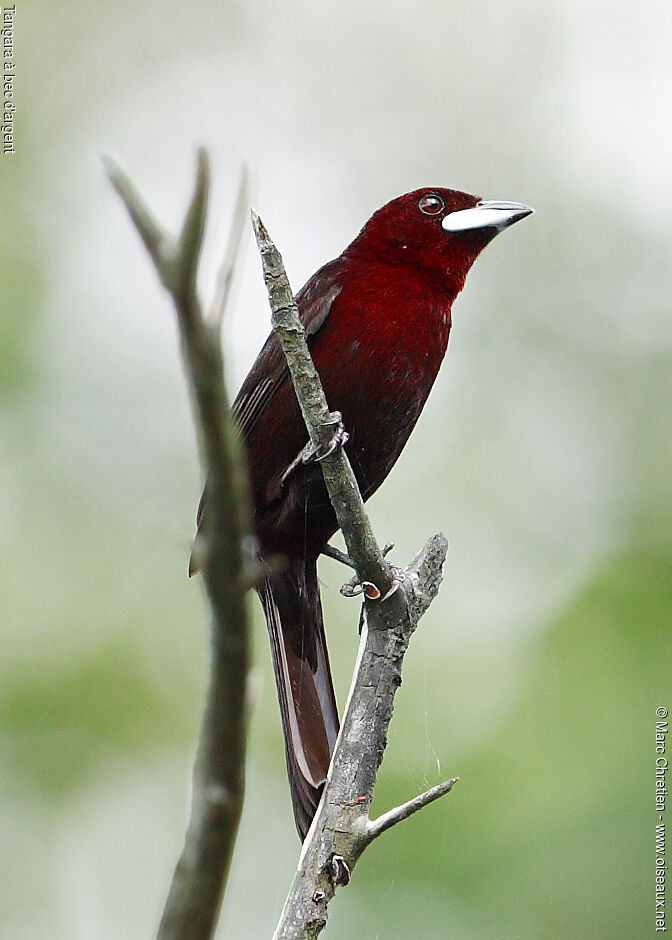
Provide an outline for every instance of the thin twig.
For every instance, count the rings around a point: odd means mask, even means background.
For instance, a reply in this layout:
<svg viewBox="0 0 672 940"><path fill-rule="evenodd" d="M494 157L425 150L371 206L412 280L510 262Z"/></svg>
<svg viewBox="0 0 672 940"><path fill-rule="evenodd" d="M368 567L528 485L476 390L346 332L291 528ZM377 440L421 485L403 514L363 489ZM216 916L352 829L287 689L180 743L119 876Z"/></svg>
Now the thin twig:
<svg viewBox="0 0 672 940"><path fill-rule="evenodd" d="M237 266L244 233L248 209L250 184L247 165L243 165L240 176L238 190L230 227L226 248L219 272L210 317L210 322L220 329L223 321L230 298L234 275Z"/></svg>
<svg viewBox="0 0 672 940"><path fill-rule="evenodd" d="M158 933L158 940L208 940L213 936L242 808L246 738L246 687L249 664L249 629L244 596L246 571L241 547L249 530L246 480L237 437L232 427L224 382L218 328L205 322L196 290L196 276L205 223L209 178L207 156L201 149L194 191L177 241L161 231L125 174L109 158L104 161L110 180L121 197L153 261L160 278L174 301L208 486L208 510L205 518L202 557L204 578L212 612L210 681L195 762L191 813L184 846L173 877Z"/></svg>
<svg viewBox="0 0 672 940"><path fill-rule="evenodd" d="M322 549L322 554L333 559L350 568L355 568L355 565L348 555L336 547L328 544Z"/></svg>
<svg viewBox="0 0 672 940"><path fill-rule="evenodd" d="M407 818L422 808L449 792L460 778L455 777L441 783L420 794L401 805L396 807L381 815L367 825L367 840L371 842L385 831Z"/></svg>

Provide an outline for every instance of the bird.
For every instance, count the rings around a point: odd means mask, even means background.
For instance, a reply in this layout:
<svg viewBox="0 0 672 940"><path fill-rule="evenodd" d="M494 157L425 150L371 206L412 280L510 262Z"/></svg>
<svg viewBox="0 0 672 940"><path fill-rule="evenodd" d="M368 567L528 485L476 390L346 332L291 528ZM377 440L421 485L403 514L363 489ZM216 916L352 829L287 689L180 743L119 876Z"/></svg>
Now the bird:
<svg viewBox="0 0 672 940"><path fill-rule="evenodd" d="M320 268L295 296L309 349L331 408L342 416L344 446L365 501L377 491L399 457L421 413L445 355L451 328L451 309L477 256L498 233L534 212L523 203L491 200L448 188L427 187L401 195L377 210L341 254ZM305 839L321 797L339 729L339 717L329 662L317 573L317 559L339 527L323 480L318 454L306 458L308 436L277 335L270 333L232 404L232 416L243 442L249 478L254 532L260 561L268 570L256 587L267 623L284 737L286 762L296 826L301 839ZM207 480L197 515L197 546L208 504ZM200 553L193 549L189 574L198 570ZM283 565L267 564L281 555Z"/></svg>

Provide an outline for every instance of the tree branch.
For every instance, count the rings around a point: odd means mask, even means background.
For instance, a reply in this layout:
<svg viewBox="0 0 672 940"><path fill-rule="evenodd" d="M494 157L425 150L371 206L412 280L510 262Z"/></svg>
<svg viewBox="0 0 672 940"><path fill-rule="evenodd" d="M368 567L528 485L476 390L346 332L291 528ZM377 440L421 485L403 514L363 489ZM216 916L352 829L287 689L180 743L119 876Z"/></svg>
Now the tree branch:
<svg viewBox="0 0 672 940"><path fill-rule="evenodd" d="M294 940L317 937L326 924L328 906L338 885L347 884L355 864L368 844L384 830L451 790L455 780L447 781L372 822L368 817L377 774L383 755L396 692L401 682L401 666L411 635L438 590L448 543L443 535L434 535L405 569L394 569L386 562L374 536L350 463L342 447L321 462L325 483L348 549L347 560L354 564L365 598L365 617L356 669L322 800L305 841L293 881L273 940ZM292 292L279 254L257 214L252 216L271 306L273 327L280 338L313 448L328 449L335 425L310 355Z"/></svg>
<svg viewBox="0 0 672 940"><path fill-rule="evenodd" d="M122 199L175 306L204 469L208 479L208 510L204 525L201 555L204 579L212 613L210 681L194 767L191 813L182 853L175 870L158 933L159 940L208 940L214 933L225 881L228 873L243 800L246 735L246 685L249 666L249 628L244 595L251 575L243 557L243 545L249 530L247 483L237 437L232 425L224 381L218 322L207 323L196 292L196 276L205 223L209 181L208 161L204 150L199 151L196 183L178 240L173 240L158 227L126 175L108 158L104 161L110 180ZM238 237L233 227L228 256L235 259Z"/></svg>
<svg viewBox="0 0 672 940"><path fill-rule="evenodd" d="M216 288L212 306L211 321L221 329L222 324L230 297L233 280L243 240L244 227L247 220L250 187L248 167L243 165L241 173L235 207L233 212L227 245L218 276Z"/></svg>
<svg viewBox="0 0 672 940"><path fill-rule="evenodd" d="M309 353L295 300L285 272L282 258L258 215L252 211L252 221L262 261L263 272L271 307L273 328L279 338L286 356L293 384L313 447L321 453L330 449L334 432L334 416L329 410L320 380ZM329 495L347 546L348 554L361 578L376 585L384 595L391 587L393 579L392 569L385 561L378 545L365 509L354 474L344 449L340 448L320 462Z"/></svg>
<svg viewBox="0 0 672 940"><path fill-rule="evenodd" d="M384 832L450 791L459 778L455 777L441 783L383 814L368 824L367 829L367 842L371 842Z"/></svg>

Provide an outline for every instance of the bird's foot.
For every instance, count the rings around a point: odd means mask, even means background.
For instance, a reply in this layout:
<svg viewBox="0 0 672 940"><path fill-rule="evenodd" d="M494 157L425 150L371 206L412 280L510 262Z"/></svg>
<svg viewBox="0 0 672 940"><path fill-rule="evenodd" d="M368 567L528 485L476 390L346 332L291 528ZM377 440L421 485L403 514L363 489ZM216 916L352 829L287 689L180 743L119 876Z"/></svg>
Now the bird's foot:
<svg viewBox="0 0 672 940"><path fill-rule="evenodd" d="M389 589L380 599L381 603L387 600L395 594L403 582L403 570L395 566L391 566L394 574L391 587Z"/></svg>
<svg viewBox="0 0 672 940"><path fill-rule="evenodd" d="M342 415L338 410L329 414L328 419L323 423L328 426L333 426L333 434L326 446L321 449L310 444L308 446L308 451L303 455L303 463L316 462L321 462L343 447L349 441L349 435L345 429L342 420Z"/></svg>
<svg viewBox="0 0 672 940"><path fill-rule="evenodd" d="M344 597L353 597L364 594L367 599L385 601L397 591L403 580L403 574L402 569L392 565L393 579L392 585L385 595L381 597L381 591L376 585L368 581L361 581L357 572L341 587L340 592ZM324 553L354 568L354 565L349 557L332 546L327 545ZM395 546L394 541L389 541L382 547L382 554L385 558Z"/></svg>
<svg viewBox="0 0 672 940"><path fill-rule="evenodd" d="M309 441L285 470L282 476L283 485L289 476L299 467L315 462L321 462L333 454L347 443L349 436L342 422L342 416L339 411L331 412L325 424L334 427L332 437L324 447L320 448Z"/></svg>

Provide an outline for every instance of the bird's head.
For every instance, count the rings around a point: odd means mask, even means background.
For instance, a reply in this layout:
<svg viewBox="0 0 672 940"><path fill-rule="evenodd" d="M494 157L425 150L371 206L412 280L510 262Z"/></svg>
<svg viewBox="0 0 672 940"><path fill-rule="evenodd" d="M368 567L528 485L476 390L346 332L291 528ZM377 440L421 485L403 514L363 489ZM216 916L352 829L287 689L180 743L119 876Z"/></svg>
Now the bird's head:
<svg viewBox="0 0 672 940"><path fill-rule="evenodd" d="M409 264L452 282L460 290L469 269L480 252L499 232L532 213L534 209L522 203L486 200L467 193L439 187L419 189L396 198L375 212L346 251L347 255L390 264Z"/></svg>

